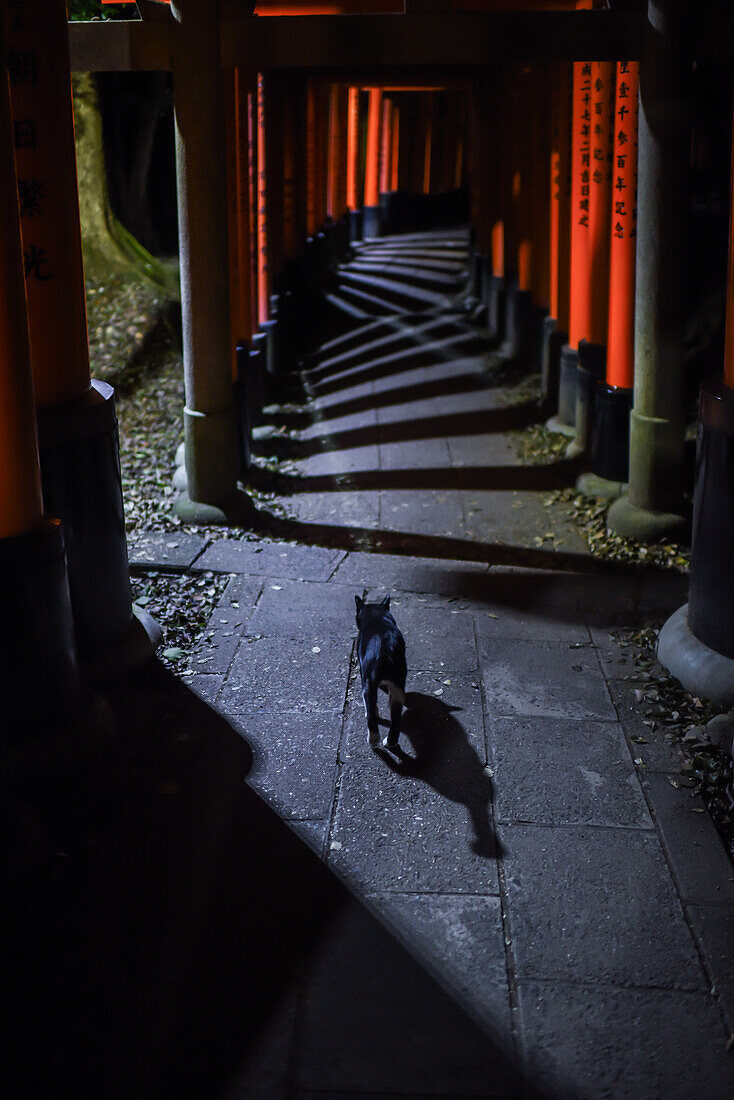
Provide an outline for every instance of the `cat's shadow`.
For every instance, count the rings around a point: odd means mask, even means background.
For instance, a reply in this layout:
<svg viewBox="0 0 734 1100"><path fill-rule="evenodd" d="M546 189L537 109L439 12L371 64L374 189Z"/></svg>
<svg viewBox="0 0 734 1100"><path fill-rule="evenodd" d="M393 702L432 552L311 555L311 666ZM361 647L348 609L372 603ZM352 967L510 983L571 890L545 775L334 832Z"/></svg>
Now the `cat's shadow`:
<svg viewBox="0 0 734 1100"><path fill-rule="evenodd" d="M375 751L393 772L425 782L444 798L466 806L474 831L472 850L483 857L496 858L502 854L502 846L494 831L490 817L493 789L492 780L456 714L463 708L451 706L438 697L410 691L406 696L406 709L402 715L399 746L388 749L380 747Z"/></svg>

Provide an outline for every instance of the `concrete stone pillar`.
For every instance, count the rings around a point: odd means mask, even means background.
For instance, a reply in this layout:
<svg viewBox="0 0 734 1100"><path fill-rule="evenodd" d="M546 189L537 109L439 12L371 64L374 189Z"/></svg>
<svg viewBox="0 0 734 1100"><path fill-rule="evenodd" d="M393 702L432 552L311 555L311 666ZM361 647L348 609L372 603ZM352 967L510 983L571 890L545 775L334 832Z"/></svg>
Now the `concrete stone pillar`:
<svg viewBox="0 0 734 1100"><path fill-rule="evenodd" d="M613 504L607 517L610 531L650 542L678 536L684 531L682 507L684 437L683 308L687 180L690 120L686 20L688 5L680 0L648 0L640 68L638 166L634 403L630 423L630 493Z"/></svg>
<svg viewBox="0 0 734 1100"><path fill-rule="evenodd" d="M238 451L231 368L232 359L230 314L224 76L220 62L220 0L172 0L171 11L177 25L173 40L173 71L185 392L184 424L187 490L176 503L176 512L188 522L213 523L237 522L244 517L246 500L237 491Z"/></svg>

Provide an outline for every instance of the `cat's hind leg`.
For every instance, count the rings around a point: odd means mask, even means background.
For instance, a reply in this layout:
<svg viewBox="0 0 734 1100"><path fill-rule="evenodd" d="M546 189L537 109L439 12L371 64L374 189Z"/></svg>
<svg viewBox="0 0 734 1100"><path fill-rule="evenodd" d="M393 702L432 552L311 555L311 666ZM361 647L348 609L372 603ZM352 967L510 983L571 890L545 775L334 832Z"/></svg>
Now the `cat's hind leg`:
<svg viewBox="0 0 734 1100"><path fill-rule="evenodd" d="M379 744L379 732L377 702L377 684L374 680L370 679L363 686L363 696L368 727L368 743L372 746Z"/></svg>
<svg viewBox="0 0 734 1100"><path fill-rule="evenodd" d="M390 724L388 734L384 744L388 747L394 747L398 744L400 729L400 722L403 708L404 698L404 692L396 685L388 682L387 689L389 694L390 710Z"/></svg>

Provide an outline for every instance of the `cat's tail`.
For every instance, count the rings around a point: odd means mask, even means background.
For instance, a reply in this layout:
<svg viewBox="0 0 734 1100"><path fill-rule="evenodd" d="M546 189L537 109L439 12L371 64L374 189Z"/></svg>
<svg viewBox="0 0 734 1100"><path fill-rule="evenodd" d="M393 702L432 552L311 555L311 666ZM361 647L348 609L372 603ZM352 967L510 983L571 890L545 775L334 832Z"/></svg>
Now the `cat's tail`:
<svg viewBox="0 0 734 1100"><path fill-rule="evenodd" d="M385 680L380 682L380 687L388 693L390 704L394 702L400 703L402 706L406 706L404 689L401 688L392 681Z"/></svg>

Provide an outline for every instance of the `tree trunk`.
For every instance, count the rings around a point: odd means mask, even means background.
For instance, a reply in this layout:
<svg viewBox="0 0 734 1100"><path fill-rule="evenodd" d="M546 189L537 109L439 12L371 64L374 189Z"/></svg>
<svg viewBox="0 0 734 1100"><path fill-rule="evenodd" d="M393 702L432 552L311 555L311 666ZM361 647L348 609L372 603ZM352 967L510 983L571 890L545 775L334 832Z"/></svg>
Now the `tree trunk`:
<svg viewBox="0 0 734 1100"><path fill-rule="evenodd" d="M110 206L106 179L101 122L96 83L93 73L74 73L73 88L79 199L85 269L89 276L97 279L116 274L152 285L170 298L180 299L177 269L173 265L163 263L148 252L116 218Z"/></svg>

